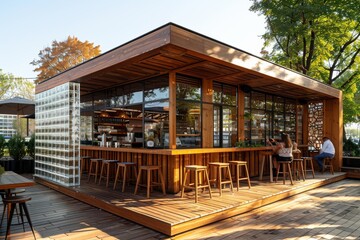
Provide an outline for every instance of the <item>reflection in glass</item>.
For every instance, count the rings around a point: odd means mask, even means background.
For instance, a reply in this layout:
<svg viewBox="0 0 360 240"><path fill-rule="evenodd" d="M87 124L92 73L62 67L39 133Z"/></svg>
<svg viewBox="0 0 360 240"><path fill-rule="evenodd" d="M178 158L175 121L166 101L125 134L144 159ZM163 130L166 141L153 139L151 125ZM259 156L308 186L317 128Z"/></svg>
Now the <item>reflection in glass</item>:
<svg viewBox="0 0 360 240"><path fill-rule="evenodd" d="M144 140L147 147L160 148L169 148L169 101L158 101L156 102L146 103L144 109L144 117L145 115L144 124L145 122L144 131L144 135L145 139Z"/></svg>
<svg viewBox="0 0 360 240"><path fill-rule="evenodd" d="M201 147L201 112L200 103L189 102L183 101L177 101L176 125L176 130L177 136L181 142L181 147L190 148Z"/></svg>

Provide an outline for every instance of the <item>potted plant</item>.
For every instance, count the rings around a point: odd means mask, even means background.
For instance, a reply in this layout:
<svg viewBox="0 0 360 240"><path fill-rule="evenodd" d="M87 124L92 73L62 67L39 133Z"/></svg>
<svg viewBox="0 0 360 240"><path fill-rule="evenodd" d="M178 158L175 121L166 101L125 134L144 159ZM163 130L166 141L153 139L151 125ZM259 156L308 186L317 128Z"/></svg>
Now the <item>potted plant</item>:
<svg viewBox="0 0 360 240"><path fill-rule="evenodd" d="M32 134L30 139L27 145L27 153L33 160L35 157L35 136L36 135Z"/></svg>
<svg viewBox="0 0 360 240"><path fill-rule="evenodd" d="M22 158L25 156L26 152L25 143L25 139L18 134L16 134L10 139L9 139L8 143L9 155L14 159L15 163L15 170L19 172L20 171L22 171L21 166L22 165L21 162Z"/></svg>

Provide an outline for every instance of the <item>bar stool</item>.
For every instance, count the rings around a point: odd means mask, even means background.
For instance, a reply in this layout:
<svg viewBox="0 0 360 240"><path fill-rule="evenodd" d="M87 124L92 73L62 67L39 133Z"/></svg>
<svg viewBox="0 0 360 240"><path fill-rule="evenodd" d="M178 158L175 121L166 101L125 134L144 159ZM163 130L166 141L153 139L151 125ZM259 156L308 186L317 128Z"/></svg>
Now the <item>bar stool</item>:
<svg viewBox="0 0 360 240"><path fill-rule="evenodd" d="M240 180L247 180L248 186L250 190L251 186L248 169L246 161L229 161L230 166L236 167L235 168L236 170L235 179L237 183L237 191L239 191L240 184ZM241 167L244 167L245 169L245 171L246 177L241 177Z"/></svg>
<svg viewBox="0 0 360 240"><path fill-rule="evenodd" d="M262 180L263 176L264 165L266 160L270 161L269 162L270 170L270 182L273 182L273 168L272 155L274 154L273 151L263 151L259 152L259 158L261 162L260 163L260 169L259 180Z"/></svg>
<svg viewBox="0 0 360 240"><path fill-rule="evenodd" d="M206 166L196 165L186 165L185 168L185 172L184 179L182 187L181 196L182 199L183 197L185 188L186 189L194 189L195 191L195 203L199 202L198 201L198 191L199 189L208 188L210 197L210 199L212 199L211 190L208 172ZM190 175L193 171L195 175L195 182L191 184L190 180L188 185L186 185L187 177L190 172ZM206 174L205 175L205 176L207 184L200 184L200 173Z"/></svg>
<svg viewBox="0 0 360 240"><path fill-rule="evenodd" d="M31 221L30 217L26 204L26 202L30 201L31 199L30 197L22 196L11 196L4 199L3 200L4 207L3 210L3 215L5 214L6 210L6 208L8 208L10 213L9 214L7 225L6 236L5 238L6 240L10 232L11 222L12 224L12 218L14 214L14 210L16 209L16 204L18 204L19 205L21 220L23 227L24 232L25 228L23 216L23 210L25 214L29 224L34 237L36 239L33 227Z"/></svg>
<svg viewBox="0 0 360 240"><path fill-rule="evenodd" d="M302 157L302 158L304 161L304 165L305 179L307 175L307 172L311 172L314 179L315 177L315 173L313 165L312 157ZM310 165L310 169L308 169L307 164L307 162L311 163L308 165Z"/></svg>
<svg viewBox="0 0 360 240"><path fill-rule="evenodd" d="M292 186L293 184L293 182L291 170L291 161L278 161L277 168L277 175L275 181L276 182L277 182L279 174L280 173L283 175L283 184L285 184L286 176L288 173L290 180ZM280 168L280 167L282 168L282 172L280 172ZM286 172L286 168L288 168L288 172Z"/></svg>
<svg viewBox="0 0 360 240"><path fill-rule="evenodd" d="M305 161L301 158L296 158L295 160L294 158L292 164L293 168L293 172L295 180L300 180L300 173L304 182L305 181L305 177L304 170L303 161Z"/></svg>
<svg viewBox="0 0 360 240"><path fill-rule="evenodd" d="M138 188L139 186L143 186L147 188L147 198L151 197L150 196L150 190L151 190L153 186L161 186L164 195L166 194L165 189L165 184L163 174L162 174L160 166L154 165L144 165L139 167L137 179L135 189L134 194L137 194ZM146 171L147 175L147 183L146 185L142 184L140 184L141 177L141 173L142 171ZM153 171L157 171L159 176L160 182L153 182L151 172Z"/></svg>
<svg viewBox="0 0 360 240"><path fill-rule="evenodd" d="M122 192L126 191L125 190L125 186L127 174L127 168L132 167L134 172L135 179L137 179L137 174L136 163L132 162L118 162L117 165L116 175L115 177L113 189L115 190L116 188L117 183L119 180L120 175L120 171L121 167L123 169L122 172Z"/></svg>
<svg viewBox="0 0 360 240"><path fill-rule="evenodd" d="M230 188L233 193L233 187L231 174L230 170L229 163L215 162L208 162L209 168L211 172L211 167L215 167L216 170L217 168L216 177L214 180L209 180L216 182L216 184L219 189L220 196L222 196L222 186L226 184L230 184ZM227 171L228 178L222 178L222 169L226 169L224 170Z"/></svg>
<svg viewBox="0 0 360 240"><path fill-rule="evenodd" d="M0 191L0 195L2 200L6 199L5 198L17 196L17 194L18 194L22 193L26 191L26 189L18 188L14 188L16 189L10 189L9 191L1 190ZM18 223L20 223L19 217L18 208L15 208L16 213L17 217ZM1 228L4 218L5 214L3 214L1 220L0 224L0 228ZM5 207L3 210L5 211Z"/></svg>
<svg viewBox="0 0 360 240"><path fill-rule="evenodd" d="M332 162L333 158L327 157L323 159L323 166L322 173L324 173L325 169L328 168L329 168L330 173L333 175L334 175L334 172Z"/></svg>
<svg viewBox="0 0 360 240"><path fill-rule="evenodd" d="M89 156L81 156L80 159L81 159L80 168L80 178L85 170L87 173L89 169L89 167L91 157Z"/></svg>
<svg viewBox="0 0 360 240"><path fill-rule="evenodd" d="M110 175L111 169L115 169L115 167L111 168L111 167L116 165L117 162L118 164L118 160L103 160L99 179L99 185L101 184L101 180L103 177L106 178L106 187L108 187L110 178Z"/></svg>
<svg viewBox="0 0 360 240"><path fill-rule="evenodd" d="M95 178L95 184L97 181L97 177L99 173L99 169L100 165L103 160L103 159L98 158L100 159L90 159L90 164L88 176L88 183L90 180L91 176L94 176Z"/></svg>

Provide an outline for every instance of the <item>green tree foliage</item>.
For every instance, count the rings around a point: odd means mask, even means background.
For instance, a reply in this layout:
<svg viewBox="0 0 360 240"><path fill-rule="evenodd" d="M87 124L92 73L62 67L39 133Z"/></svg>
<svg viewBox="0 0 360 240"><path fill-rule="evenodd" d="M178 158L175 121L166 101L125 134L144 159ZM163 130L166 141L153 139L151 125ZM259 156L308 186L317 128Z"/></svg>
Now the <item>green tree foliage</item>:
<svg viewBox="0 0 360 240"><path fill-rule="evenodd" d="M25 139L18 134L13 136L12 137L8 142L9 155L15 159L13 160L20 160L24 157L26 153L26 150Z"/></svg>
<svg viewBox="0 0 360 240"><path fill-rule="evenodd" d="M18 96L30 99L34 99L34 82L27 79L19 77L15 77L14 75L8 73L4 73L1 68L0 71L0 99L12 98L13 97Z"/></svg>
<svg viewBox="0 0 360 240"><path fill-rule="evenodd" d="M83 42L78 39L79 38L69 36L65 41L59 42L55 40L52 42L51 47L47 47L40 51L38 55L39 59L37 60L33 60L30 64L37 66L34 70L36 72L40 72L37 76L37 82L41 82L62 72L70 68L94 57L100 54L100 46L94 46L94 44L87 41Z"/></svg>
<svg viewBox="0 0 360 240"><path fill-rule="evenodd" d="M252 0L253 4L250 10L264 15L266 19L266 33L262 36L265 41L263 51L264 57L270 60L300 72L344 91L344 121L348 122L352 121L360 115L360 109L358 106L358 98L356 95L360 80L360 5L358 0L272 0Z"/></svg>
<svg viewBox="0 0 360 240"><path fill-rule="evenodd" d="M0 136L0 158L3 157L5 152L6 144L5 138L1 135Z"/></svg>

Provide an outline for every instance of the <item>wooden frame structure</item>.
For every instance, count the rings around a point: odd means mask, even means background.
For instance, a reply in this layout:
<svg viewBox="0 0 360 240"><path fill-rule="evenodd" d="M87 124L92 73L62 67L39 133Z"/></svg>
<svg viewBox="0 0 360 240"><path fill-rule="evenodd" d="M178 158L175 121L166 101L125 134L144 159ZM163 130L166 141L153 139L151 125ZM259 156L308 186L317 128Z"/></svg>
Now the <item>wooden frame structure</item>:
<svg viewBox="0 0 360 240"><path fill-rule="evenodd" d="M251 176L258 176L258 159L257 152L263 148L238 150L234 148L220 149L212 148L213 125L212 118L213 109L203 109L203 115L209 120L202 125L202 149L176 149L176 74L181 74L202 79L203 100L211 97L213 80L227 84L239 86L238 95L238 136L240 140L244 135L244 91L240 91L240 86L245 86L251 90L272 94L286 98L294 99L303 106L306 114L306 103L320 101L324 103L323 134L331 138L335 146L336 152L334 167L338 171L342 165L342 120L342 92L334 88L308 77L235 48L172 23L169 23L103 54L42 82L36 86L36 94L44 92L62 84L71 82L80 84L80 96L165 74L169 75L169 150L160 150L138 149L134 150L124 149L109 150L93 147L83 147L82 152L113 157L112 152L120 152L124 155L130 154L135 161L136 157L141 155L143 159L166 159L164 165L167 182L167 188L169 192L178 192L182 173L181 164L176 162L180 155L187 159L192 163L206 163L206 153L210 153L209 159L220 158L224 161L234 160L236 158L244 158L254 167L250 168ZM307 130L306 119L303 124L304 139L306 139ZM247 152L246 154L236 156L236 152ZM156 154L150 151L161 152ZM137 153L128 153L132 151Z"/></svg>

